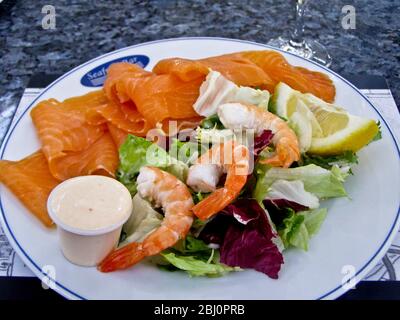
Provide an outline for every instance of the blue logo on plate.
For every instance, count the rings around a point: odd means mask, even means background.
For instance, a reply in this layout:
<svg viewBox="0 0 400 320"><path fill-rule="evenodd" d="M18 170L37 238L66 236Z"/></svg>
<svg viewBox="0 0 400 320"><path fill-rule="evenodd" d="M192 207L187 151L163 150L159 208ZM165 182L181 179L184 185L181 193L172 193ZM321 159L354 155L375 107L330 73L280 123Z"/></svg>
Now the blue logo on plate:
<svg viewBox="0 0 400 320"><path fill-rule="evenodd" d="M132 55L130 56L122 57L105 63L101 65L94 68L85 74L81 79L81 84L85 86L92 87L98 87L102 86L106 78L108 68L111 64L119 62L126 62L136 64L141 67L145 68L149 62L149 57L142 55Z"/></svg>

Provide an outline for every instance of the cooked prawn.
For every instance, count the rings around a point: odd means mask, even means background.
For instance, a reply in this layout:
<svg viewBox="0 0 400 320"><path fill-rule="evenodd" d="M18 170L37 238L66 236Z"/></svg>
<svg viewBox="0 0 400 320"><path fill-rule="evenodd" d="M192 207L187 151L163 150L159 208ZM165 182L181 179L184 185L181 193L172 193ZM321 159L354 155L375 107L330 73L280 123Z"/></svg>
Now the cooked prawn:
<svg viewBox="0 0 400 320"><path fill-rule="evenodd" d="M218 115L220 120L225 127L232 130L245 129L251 129L255 131L255 134L261 134L263 130L271 130L274 135L271 142L275 145L275 153L272 157L259 161L262 163L269 164L272 166L277 166L288 167L295 161L299 160L300 156L300 151L298 139L296 135L286 122L277 116L253 105L247 105L240 103L228 103L218 106Z"/></svg>
<svg viewBox="0 0 400 320"><path fill-rule="evenodd" d="M192 210L196 216L203 220L207 219L220 211L233 201L239 194L246 182L249 171L250 162L249 151L245 146L232 140L227 142L214 146L196 160L195 164L189 168L187 183L190 187L197 191L208 192L212 192L209 196L194 206ZM217 184L220 178L223 173L227 173L226 181L222 188L217 189Z"/></svg>
<svg viewBox="0 0 400 320"><path fill-rule="evenodd" d="M186 185L174 176L155 167L141 167L137 182L137 186L138 192L141 197L149 199L154 202L156 206L162 206L165 216L160 227L155 230L150 234L140 243L135 242L127 245L111 253L103 260L99 266L99 270L103 272L110 272L119 269L125 269L137 263L146 257L155 255L172 246L180 239L184 238L187 234L193 222L193 215L190 209L193 207L193 201L189 190Z"/></svg>

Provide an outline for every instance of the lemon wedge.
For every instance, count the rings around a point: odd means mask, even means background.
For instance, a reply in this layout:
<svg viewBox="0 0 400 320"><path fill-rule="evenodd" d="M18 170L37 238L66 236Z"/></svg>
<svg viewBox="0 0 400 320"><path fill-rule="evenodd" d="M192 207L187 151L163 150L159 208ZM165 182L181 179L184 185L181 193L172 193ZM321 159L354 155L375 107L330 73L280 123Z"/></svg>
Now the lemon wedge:
<svg viewBox="0 0 400 320"><path fill-rule="evenodd" d="M371 141L379 131L377 123L373 120L360 117L349 114L346 110L338 106L326 102L309 93L305 94L295 90L284 83L279 83L276 87L269 106L270 111L287 120L289 125L295 132L298 137L301 151L320 155L331 155L340 154L346 151L351 151L356 152Z"/></svg>

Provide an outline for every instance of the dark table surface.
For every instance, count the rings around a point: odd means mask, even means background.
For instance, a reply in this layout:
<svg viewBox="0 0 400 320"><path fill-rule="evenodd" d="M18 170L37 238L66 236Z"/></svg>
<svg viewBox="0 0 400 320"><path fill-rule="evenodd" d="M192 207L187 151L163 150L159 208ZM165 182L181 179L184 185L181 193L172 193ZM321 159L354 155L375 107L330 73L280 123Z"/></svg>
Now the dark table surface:
<svg viewBox="0 0 400 320"><path fill-rule="evenodd" d="M15 0L5 0L7 4L15 2L13 6L0 11L0 142L5 133L21 95L31 76L37 73L54 73L61 74L86 61L102 54L127 46L157 39L187 36L213 36L235 38L265 43L280 35L288 35L293 26L294 18L294 1L285 0L213 1L200 0L102 1L51 0L56 10L56 30L44 30L41 26L43 6L50 3L46 0L31 1ZM400 106L400 8L398 0L311 0L306 16L305 37L316 39L325 45L333 57L332 69L340 74L353 75L379 75L386 78L396 101ZM54 292L42 290L38 280L23 278L18 279L0 278L0 297L23 298L36 297L59 298ZM344 296L344 299L361 298L398 298L399 286L391 282L377 283L364 283ZM342 7L349 4L356 8L356 30L344 30L341 25Z"/></svg>
<svg viewBox="0 0 400 320"><path fill-rule="evenodd" d="M50 289L43 289L40 279L27 277L16 277L12 278L8 277L0 277L0 300L4 299L21 300L44 300L48 301L53 300L64 300L64 298L54 291ZM355 289L352 289L342 296L337 300L400 300L399 291L400 291L398 282L390 281L385 282L383 281L377 282L365 281L358 284Z"/></svg>

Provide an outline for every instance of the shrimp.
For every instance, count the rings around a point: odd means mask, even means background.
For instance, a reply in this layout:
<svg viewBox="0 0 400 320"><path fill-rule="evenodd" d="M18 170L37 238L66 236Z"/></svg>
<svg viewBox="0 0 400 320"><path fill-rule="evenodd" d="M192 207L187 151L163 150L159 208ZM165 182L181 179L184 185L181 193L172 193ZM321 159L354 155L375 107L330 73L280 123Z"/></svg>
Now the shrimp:
<svg viewBox="0 0 400 320"><path fill-rule="evenodd" d="M189 169L187 184L196 191L209 192L213 192L191 209L198 218L205 220L217 213L233 201L239 194L246 182L250 164L249 150L243 145L232 140L227 142L216 145L207 152L198 158L194 164ZM222 188L217 189L217 185L220 178L223 173L227 173L226 181Z"/></svg>
<svg viewBox="0 0 400 320"><path fill-rule="evenodd" d="M186 185L174 176L155 167L141 167L137 182L137 187L139 195L154 202L156 206L162 206L165 216L160 226L146 237L141 243L134 242L112 252L101 262L98 268L103 272L110 272L119 269L125 269L137 263L146 257L155 255L172 246L180 239L184 238L187 234L193 222L193 214L190 210L194 204L189 190Z"/></svg>
<svg viewBox="0 0 400 320"><path fill-rule="evenodd" d="M271 142L275 145L275 154L270 158L261 160L260 162L274 166L288 167L295 161L299 160L300 156L300 151L298 139L296 135L286 122L277 116L253 105L247 105L240 103L226 103L219 106L217 112L220 120L225 127L232 130L243 129L251 129L255 130L255 134L261 134L263 130L271 130L274 135Z"/></svg>

